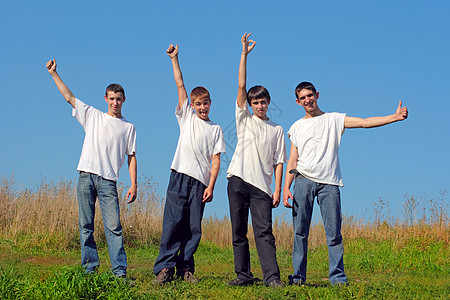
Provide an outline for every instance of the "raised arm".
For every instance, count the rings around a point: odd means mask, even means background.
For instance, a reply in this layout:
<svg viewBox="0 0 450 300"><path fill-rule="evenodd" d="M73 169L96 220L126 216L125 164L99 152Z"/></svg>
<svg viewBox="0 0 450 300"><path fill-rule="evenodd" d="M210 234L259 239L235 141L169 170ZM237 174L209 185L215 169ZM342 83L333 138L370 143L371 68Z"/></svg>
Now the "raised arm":
<svg viewBox="0 0 450 300"><path fill-rule="evenodd" d="M290 187L294 179L295 175L290 173L290 170L295 169L296 169L299 155L298 153L298 149L291 141L291 147L289 160L287 166L285 178L285 183L283 191L283 202L284 206L288 208L292 208L292 207L289 202L289 198L293 200L293 196L290 190Z"/></svg>
<svg viewBox="0 0 450 300"><path fill-rule="evenodd" d="M251 33L246 33L241 37L242 47L242 52L241 56L239 69L238 88L238 93L237 100L239 108L244 108L247 100L246 80L247 72L247 56L252 50L256 44L253 40L249 40Z"/></svg>
<svg viewBox="0 0 450 300"><path fill-rule="evenodd" d="M54 59L47 62L46 67L49 73L52 77L58 88L60 92L67 102L75 109L75 105L76 99L72 92L70 90L64 83L57 72L56 69L57 64L55 59Z"/></svg>
<svg viewBox="0 0 450 300"><path fill-rule="evenodd" d="M401 121L405 120L408 116L408 112L407 107L402 107L402 101L400 100L396 111L394 114L385 116L377 117L371 117L366 119L355 117L350 117L346 116L344 122L344 128L370 128L377 127L389 124L394 122Z"/></svg>
<svg viewBox="0 0 450 300"><path fill-rule="evenodd" d="M278 207L279 203L280 203L282 186L283 165L283 163L281 163L274 166L275 182L275 190L272 196L273 202L273 206L274 208Z"/></svg>
<svg viewBox="0 0 450 300"><path fill-rule="evenodd" d="M178 99L179 97L178 107L181 108L184 102L187 98L187 93L184 84L183 78L179 64L178 57L179 50L178 49L178 45L175 46L174 47L172 43L167 50L167 53L171 59L173 68L174 76L178 92Z"/></svg>
<svg viewBox="0 0 450 300"><path fill-rule="evenodd" d="M137 196L137 162L135 154L128 156L128 165L130 176L131 186L126 195L127 204L134 202Z"/></svg>
<svg viewBox="0 0 450 300"><path fill-rule="evenodd" d="M216 180L218 176L220 168L220 153L212 155L211 169L210 180L208 187L205 189L202 202L211 202L213 198L213 192L215 185Z"/></svg>

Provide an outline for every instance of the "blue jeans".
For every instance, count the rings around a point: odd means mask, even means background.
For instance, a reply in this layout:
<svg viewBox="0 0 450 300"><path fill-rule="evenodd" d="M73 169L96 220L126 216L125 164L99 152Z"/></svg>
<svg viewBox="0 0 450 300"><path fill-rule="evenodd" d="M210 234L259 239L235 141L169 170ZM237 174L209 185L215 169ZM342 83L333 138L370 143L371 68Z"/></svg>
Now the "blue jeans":
<svg viewBox="0 0 450 300"><path fill-rule="evenodd" d="M202 200L206 186L199 181L187 175L172 170L167 191L163 220L163 227L160 245L160 250L154 266L154 274L157 275L162 269L167 268L173 272L176 266L177 273L182 274L185 270L194 273L195 269L194 255L200 242L201 236L201 222L205 204Z"/></svg>
<svg viewBox="0 0 450 300"><path fill-rule="evenodd" d="M81 248L81 262L87 273L95 271L99 265L99 259L96 245L93 234L94 230L95 202L98 197L101 211L111 264L112 272L118 277L126 275L127 261L126 254L123 245L122 227L120 222L119 213L119 206L116 181L107 180L97 175L85 172L80 172L77 188L77 198L79 206L79 224Z"/></svg>
<svg viewBox="0 0 450 300"><path fill-rule="evenodd" d="M227 189L230 209L230 216L232 227L232 238L234 257L235 271L238 279L249 280L253 280L253 275L251 272L249 245L247 236L249 209L251 213L255 242L264 278L264 283L268 284L272 281L280 278L280 273L276 257L276 252L275 239L272 230L272 216L273 200L268 194L255 187L238 177L232 176L229 180Z"/></svg>
<svg viewBox="0 0 450 300"><path fill-rule="evenodd" d="M329 279L331 284L344 283L348 282L344 271L343 254L344 250L341 232L341 204L339 186L333 185L316 183L306 178L299 174L295 179L293 209L294 244L293 247L293 262L294 274L290 276L290 281L294 283L306 281L307 253L309 232L315 196L320 208L327 240L329 259Z"/></svg>

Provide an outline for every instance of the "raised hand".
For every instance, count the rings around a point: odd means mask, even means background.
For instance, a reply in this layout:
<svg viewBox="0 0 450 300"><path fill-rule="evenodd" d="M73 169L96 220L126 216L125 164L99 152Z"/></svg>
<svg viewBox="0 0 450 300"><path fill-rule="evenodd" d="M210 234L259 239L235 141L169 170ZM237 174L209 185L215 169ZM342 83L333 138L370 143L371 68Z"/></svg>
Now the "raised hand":
<svg viewBox="0 0 450 300"><path fill-rule="evenodd" d="M402 101L400 100L395 114L396 118L397 121L401 121L406 119L408 116L408 112L407 107L402 107Z"/></svg>
<svg viewBox="0 0 450 300"><path fill-rule="evenodd" d="M56 72L56 65L57 67L56 60L54 59L49 61L48 61L46 65L46 67L49 73L51 74L55 72Z"/></svg>
<svg viewBox="0 0 450 300"><path fill-rule="evenodd" d="M169 57L173 58L177 56L179 52L178 47L178 45L174 46L173 44L170 44L169 48L166 50L168 51L166 51L169 56Z"/></svg>
<svg viewBox="0 0 450 300"><path fill-rule="evenodd" d="M255 47L256 43L255 41L251 40L249 40L249 38L251 35L251 33L246 33L242 36L241 40L243 47L242 54L246 55L251 52L254 47Z"/></svg>

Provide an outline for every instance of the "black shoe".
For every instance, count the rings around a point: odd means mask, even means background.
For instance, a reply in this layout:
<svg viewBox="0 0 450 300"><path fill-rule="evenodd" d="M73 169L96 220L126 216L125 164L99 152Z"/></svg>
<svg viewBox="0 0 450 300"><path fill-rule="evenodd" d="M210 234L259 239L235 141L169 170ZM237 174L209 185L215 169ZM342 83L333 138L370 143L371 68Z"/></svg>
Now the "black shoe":
<svg viewBox="0 0 450 300"><path fill-rule="evenodd" d="M233 286L245 286L252 285L254 283L253 279L246 280L238 278L236 278L227 283L228 285Z"/></svg>
<svg viewBox="0 0 450 300"><path fill-rule="evenodd" d="M268 283L266 283L266 286L270 287L279 288L284 287L283 283L281 282L279 278L273 280Z"/></svg>
<svg viewBox="0 0 450 300"><path fill-rule="evenodd" d="M304 285L305 283L305 281L301 279L299 280L295 280L292 275L289 275L288 277L289 283L289 285L299 285L297 286Z"/></svg>

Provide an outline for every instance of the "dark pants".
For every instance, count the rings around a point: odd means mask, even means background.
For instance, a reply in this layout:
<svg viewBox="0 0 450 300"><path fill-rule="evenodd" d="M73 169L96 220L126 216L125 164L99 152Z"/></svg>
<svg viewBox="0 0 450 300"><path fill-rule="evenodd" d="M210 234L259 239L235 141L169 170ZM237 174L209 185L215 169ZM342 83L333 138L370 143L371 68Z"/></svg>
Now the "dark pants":
<svg viewBox="0 0 450 300"><path fill-rule="evenodd" d="M249 246L247 236L249 209L251 213L255 240L258 254L264 278L264 282L268 283L275 279L280 279L280 273L276 258L276 252L275 239L272 232L272 198L261 190L247 183L238 177L233 176L229 178L228 187L228 194L230 209L230 215L232 227L232 237L234 254L235 270L238 279L249 280L253 279L253 275L251 272Z"/></svg>
<svg viewBox="0 0 450 300"><path fill-rule="evenodd" d="M201 222L204 209L203 194L206 187L199 181L187 175L172 170L168 187L164 211L163 224L159 255L155 263L154 272L157 275L162 269L167 268L173 271L176 266L178 274L187 269L194 274L195 269L194 258L193 256L197 249L201 238Z"/></svg>

